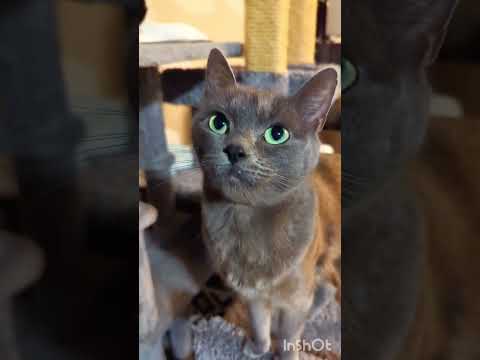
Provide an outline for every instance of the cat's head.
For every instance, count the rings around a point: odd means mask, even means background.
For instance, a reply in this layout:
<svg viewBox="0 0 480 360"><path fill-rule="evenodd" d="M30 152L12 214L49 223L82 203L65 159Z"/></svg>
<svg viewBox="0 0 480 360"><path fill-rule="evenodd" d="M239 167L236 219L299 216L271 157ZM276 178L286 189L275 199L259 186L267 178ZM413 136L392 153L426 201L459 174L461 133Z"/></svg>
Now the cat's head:
<svg viewBox="0 0 480 360"><path fill-rule="evenodd" d="M289 97L279 95L269 91L261 91L238 84L231 69L223 55L217 50L212 50L209 57L206 73L205 95L193 122L193 143L197 157L204 174L206 188L215 191L230 201L251 205L275 203L296 186L313 170L318 161L320 144L318 134L324 124L337 85L337 72L332 69L326 69L317 74L294 95Z"/></svg>
<svg viewBox="0 0 480 360"><path fill-rule="evenodd" d="M387 178L395 173L418 148L422 141L428 116L429 94L430 90L426 77L426 69L435 59L443 41L447 26L457 1L453 0L368 0L364 1L346 0L342 4L342 24L343 28L342 49L342 155L342 199L344 207L358 202L358 198L365 194L374 192Z"/></svg>

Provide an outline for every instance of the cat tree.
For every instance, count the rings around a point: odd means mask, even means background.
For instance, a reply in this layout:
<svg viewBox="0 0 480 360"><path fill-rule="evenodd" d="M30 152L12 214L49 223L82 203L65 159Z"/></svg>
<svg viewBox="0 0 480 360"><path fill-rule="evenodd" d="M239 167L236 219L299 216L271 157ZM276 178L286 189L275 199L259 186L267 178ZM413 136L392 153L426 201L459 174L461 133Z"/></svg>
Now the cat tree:
<svg viewBox="0 0 480 360"><path fill-rule="evenodd" d="M289 75L300 77L299 81L307 79L313 74L298 72L294 75L288 71L292 66L305 65L310 66L314 65L318 0L302 0L298 1L282 0L270 0L264 1L246 0L245 59L246 71L241 74L241 82L264 88L275 88L279 91L287 92L289 88Z"/></svg>

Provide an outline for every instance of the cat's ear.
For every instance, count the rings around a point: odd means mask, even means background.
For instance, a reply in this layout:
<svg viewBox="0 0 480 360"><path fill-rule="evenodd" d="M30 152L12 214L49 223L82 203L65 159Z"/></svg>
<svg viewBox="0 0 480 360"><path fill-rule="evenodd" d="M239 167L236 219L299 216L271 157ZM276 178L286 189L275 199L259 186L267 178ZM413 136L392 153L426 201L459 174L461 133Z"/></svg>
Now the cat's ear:
<svg viewBox="0 0 480 360"><path fill-rule="evenodd" d="M431 1L431 9L432 13L429 13L430 23L426 25L425 34L427 45L427 50L423 58L423 63L428 66L432 64L436 59L443 44L447 29L457 4L459 0L437 0L435 1Z"/></svg>
<svg viewBox="0 0 480 360"><path fill-rule="evenodd" d="M236 85L236 81L232 70L226 59L223 54L216 48L211 50L208 59L206 71L206 79L205 89L206 95L212 94L216 93L225 89Z"/></svg>
<svg viewBox="0 0 480 360"><path fill-rule="evenodd" d="M397 15L404 19L399 22L404 24L403 29L398 27L397 31L400 37L404 36L408 37L407 41L411 41L416 47L414 50L418 61L424 66L429 66L435 61L443 44L447 29L457 4L459 0L427 0L425 1L411 0L403 4L397 0L390 0L396 2L400 7Z"/></svg>
<svg viewBox="0 0 480 360"><path fill-rule="evenodd" d="M299 115L303 125L306 129L320 131L323 127L326 121L328 113L330 109L337 85L337 72L332 68L328 68L318 73L305 84L293 97L293 103L296 111Z"/></svg>

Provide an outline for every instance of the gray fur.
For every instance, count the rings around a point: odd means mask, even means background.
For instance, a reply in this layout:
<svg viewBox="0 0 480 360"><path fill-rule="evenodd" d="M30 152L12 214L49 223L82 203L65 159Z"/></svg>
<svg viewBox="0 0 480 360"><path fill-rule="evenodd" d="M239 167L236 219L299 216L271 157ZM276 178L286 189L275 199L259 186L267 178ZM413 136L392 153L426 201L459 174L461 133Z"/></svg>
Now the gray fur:
<svg viewBox="0 0 480 360"><path fill-rule="evenodd" d="M404 172L409 159L415 154L422 142L426 124L430 90L426 77L426 68L434 59L456 1L438 1L430 0L397 2L393 0L383 1L372 0L360 2L349 0L342 3L342 22L345 26L342 53L358 68L358 81L342 98L342 232L343 236L342 263L342 353L347 358L370 359L396 359L403 345L415 313L416 295L423 259L421 220L416 208L415 200L408 186Z"/></svg>
<svg viewBox="0 0 480 360"><path fill-rule="evenodd" d="M288 93L289 87L289 78L290 74L280 74L264 72L258 72L242 71L239 75L240 83L251 86L260 89L268 90L269 89L275 89L277 92L285 94Z"/></svg>

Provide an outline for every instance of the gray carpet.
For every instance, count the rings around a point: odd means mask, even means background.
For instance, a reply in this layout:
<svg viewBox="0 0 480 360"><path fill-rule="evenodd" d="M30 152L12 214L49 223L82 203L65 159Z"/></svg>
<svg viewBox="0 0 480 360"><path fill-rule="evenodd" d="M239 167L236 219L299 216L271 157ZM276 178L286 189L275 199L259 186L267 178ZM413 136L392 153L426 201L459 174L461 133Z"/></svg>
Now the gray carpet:
<svg viewBox="0 0 480 360"><path fill-rule="evenodd" d="M214 317L210 319L202 319L192 325L193 331L193 348L196 360L248 360L251 359L242 354L242 346L245 340L245 335L243 331L226 322L222 317ZM320 350L323 343L325 347L328 340L331 343L333 352L340 355L341 351L341 334L340 307L333 298L317 313L315 318L308 321L302 337L306 342L310 342L314 348ZM300 359L304 360L317 358L306 352L300 352ZM272 359L272 352L258 358L262 360Z"/></svg>

